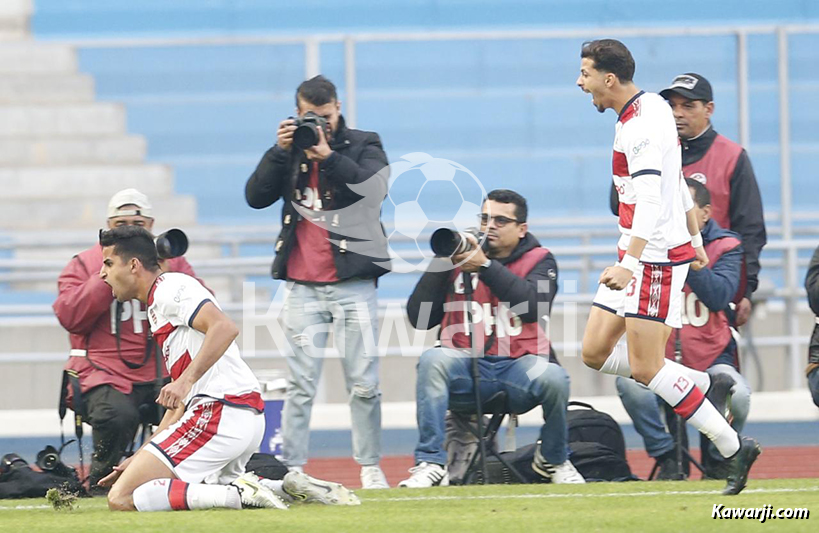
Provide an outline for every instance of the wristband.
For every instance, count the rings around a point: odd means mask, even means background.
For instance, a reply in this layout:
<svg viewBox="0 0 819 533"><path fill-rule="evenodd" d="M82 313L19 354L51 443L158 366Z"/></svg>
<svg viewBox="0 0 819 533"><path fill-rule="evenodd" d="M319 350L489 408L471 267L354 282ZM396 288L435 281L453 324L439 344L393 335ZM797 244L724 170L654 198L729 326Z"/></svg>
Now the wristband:
<svg viewBox="0 0 819 533"><path fill-rule="evenodd" d="M639 260L636 257L626 254L620 262L619 265L624 268L632 272L636 270L639 264Z"/></svg>
<svg viewBox="0 0 819 533"><path fill-rule="evenodd" d="M697 233L697 234L691 237L691 243L692 247L697 248L702 247L703 245L703 239L701 233Z"/></svg>

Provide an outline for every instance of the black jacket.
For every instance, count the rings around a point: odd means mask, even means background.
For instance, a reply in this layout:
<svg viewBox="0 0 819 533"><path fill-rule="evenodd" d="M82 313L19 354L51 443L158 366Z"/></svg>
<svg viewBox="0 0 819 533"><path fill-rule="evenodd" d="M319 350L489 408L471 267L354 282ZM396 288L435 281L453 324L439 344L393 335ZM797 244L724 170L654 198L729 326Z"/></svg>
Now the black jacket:
<svg viewBox="0 0 819 533"><path fill-rule="evenodd" d="M504 265L517 259L530 250L541 245L532 234L527 233L509 257L493 260L491 266L479 274L479 278L500 301L507 303L512 307L528 301L527 312L519 316L523 322L533 322L537 320L538 303L552 303L557 291L557 279L558 267L554 257L550 252L536 265L525 279L514 274L509 270ZM453 288L448 281L452 270L440 269L430 269L443 271L428 271L424 273L409 298L407 305L407 311L410 322L416 329L430 329L441 324L444 316L444 305L448 292ZM420 307L423 302L432 302L429 324L419 324ZM447 259L435 259L435 261L450 261ZM539 286L543 283L548 283L547 287Z"/></svg>
<svg viewBox="0 0 819 533"><path fill-rule="evenodd" d="M758 186L747 152L743 149L737 161L733 174L730 179L730 189L729 210L730 230L740 234L744 249L747 283L745 296L749 298L758 286L758 274L760 269L759 256L767 240L761 197ZM702 159L711 147L718 133L710 126L707 131L695 139L682 141L682 166L690 165ZM617 192L612 183L610 191L610 209L617 216L619 205Z"/></svg>
<svg viewBox="0 0 819 533"><path fill-rule="evenodd" d="M388 162L379 137L376 133L347 128L341 116L330 146L334 152L319 168L319 187L338 278L341 281L353 278L376 278L388 272L389 266L386 237L380 222L380 206L386 195L389 172ZM255 209L267 208L281 198L284 202L281 213L282 229L276 243L276 255L272 267L272 276L276 279L287 279L287 262L294 243L296 222L302 218L293 204L309 180L309 162L302 151L287 151L276 145L267 151L246 184L245 196L248 204Z"/></svg>
<svg viewBox="0 0 819 533"><path fill-rule="evenodd" d="M810 262L805 281L805 287L807 292L809 305L816 316L819 317L819 247L817 247ZM813 331L809 345L809 363L819 364L819 324L818 322Z"/></svg>

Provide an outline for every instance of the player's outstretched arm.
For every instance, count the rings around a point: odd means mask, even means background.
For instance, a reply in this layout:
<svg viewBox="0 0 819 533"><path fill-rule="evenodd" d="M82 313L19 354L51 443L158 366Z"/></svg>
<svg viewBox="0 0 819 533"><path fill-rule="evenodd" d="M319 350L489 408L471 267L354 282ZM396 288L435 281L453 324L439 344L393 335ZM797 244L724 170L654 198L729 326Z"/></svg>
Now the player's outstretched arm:
<svg viewBox="0 0 819 533"><path fill-rule="evenodd" d="M167 408L174 409L183 402L193 386L215 363L225 352L238 335L239 331L234 322L229 318L217 307L212 302L208 301L201 308L193 320L192 327L206 335L200 351L194 356L190 365L175 381L163 387L156 402Z"/></svg>

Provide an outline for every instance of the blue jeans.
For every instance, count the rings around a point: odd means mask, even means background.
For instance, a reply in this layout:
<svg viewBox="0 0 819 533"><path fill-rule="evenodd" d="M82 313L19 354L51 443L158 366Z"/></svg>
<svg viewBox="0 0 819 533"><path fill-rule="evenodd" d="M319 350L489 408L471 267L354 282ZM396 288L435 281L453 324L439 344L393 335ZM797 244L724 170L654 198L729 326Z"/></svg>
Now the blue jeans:
<svg viewBox="0 0 819 533"><path fill-rule="evenodd" d="M352 442L354 459L361 465L376 465L381 459L381 393L379 389L378 373L376 288L373 280L351 280L334 284L320 285L294 284L284 303L283 322L292 353L286 358L289 370L285 403L282 416L283 462L289 466L300 466L307 463L311 412L330 330L334 335L334 342L341 356L352 419Z"/></svg>
<svg viewBox="0 0 819 533"><path fill-rule="evenodd" d="M635 430L643 437L646 451L651 457L656 458L674 449L674 441L671 435L666 431L661 412L662 399L645 386L631 379L617 377L616 382L618 393L625 408L634 423ZM706 370L709 375L724 373L730 375L736 383L732 390L732 394L730 402L733 418L732 427L738 432L742 431L750 409L750 399L751 391L747 382L733 366L725 364L717 364ZM723 460L721 456L713 445L709 449L714 459Z"/></svg>
<svg viewBox="0 0 819 533"><path fill-rule="evenodd" d="M814 402L817 407L819 407L819 368L815 368L808 376L808 385Z"/></svg>
<svg viewBox="0 0 819 533"><path fill-rule="evenodd" d="M568 436L566 416L570 380L566 371L557 364L549 363L546 356L526 355L516 359L488 356L479 359L481 399L485 401L497 392L506 391L509 410L516 414L524 413L539 405L543 407L544 424L541 430L541 452L548 462L555 465L565 462L568 456ZM458 350L443 348L434 348L423 352L418 365L417 380L417 421L419 429L419 441L415 451L416 464L424 462L446 465L447 458L444 446L446 413L448 408L467 413L475 413L474 383L471 370L472 360L469 354Z"/></svg>

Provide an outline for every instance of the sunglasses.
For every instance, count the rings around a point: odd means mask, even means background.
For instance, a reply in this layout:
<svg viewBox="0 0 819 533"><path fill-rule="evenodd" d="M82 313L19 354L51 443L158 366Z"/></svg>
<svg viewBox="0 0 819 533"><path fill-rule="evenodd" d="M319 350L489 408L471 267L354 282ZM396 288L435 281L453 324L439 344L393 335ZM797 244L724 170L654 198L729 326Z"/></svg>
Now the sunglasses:
<svg viewBox="0 0 819 533"><path fill-rule="evenodd" d="M510 223L520 223L519 220L499 215L490 217L489 215L485 214L479 214L478 218L481 225L488 225L491 219L495 222L496 227L501 228L505 226Z"/></svg>

